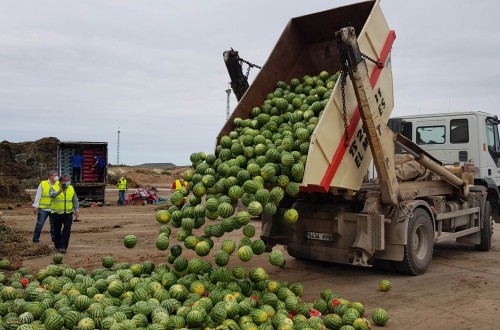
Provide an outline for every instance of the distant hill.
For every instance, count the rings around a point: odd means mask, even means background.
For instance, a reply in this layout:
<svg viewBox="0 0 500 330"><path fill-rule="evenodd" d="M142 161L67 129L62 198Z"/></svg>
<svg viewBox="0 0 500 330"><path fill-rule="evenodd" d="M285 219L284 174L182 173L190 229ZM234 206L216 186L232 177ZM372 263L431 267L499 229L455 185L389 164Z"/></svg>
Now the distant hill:
<svg viewBox="0 0 500 330"><path fill-rule="evenodd" d="M147 168L166 169L170 169L178 167L175 164L171 163L143 163L145 164L135 165L133 167Z"/></svg>

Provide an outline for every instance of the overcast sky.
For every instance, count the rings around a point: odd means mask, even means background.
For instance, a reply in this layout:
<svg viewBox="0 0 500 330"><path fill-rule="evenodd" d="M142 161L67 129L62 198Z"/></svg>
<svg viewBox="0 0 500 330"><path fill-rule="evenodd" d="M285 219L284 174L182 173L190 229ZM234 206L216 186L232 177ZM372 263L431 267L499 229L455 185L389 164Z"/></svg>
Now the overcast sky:
<svg viewBox="0 0 500 330"><path fill-rule="evenodd" d="M240 57L257 64L264 64L280 34L290 18L336 7L358 1L294 1L290 0L214 1L189 0L173 1L86 0L82 1L58 0L0 0L0 139L14 142L33 141L50 135L64 141L107 141L109 145L109 163L117 164L117 131L120 126L120 163L134 165L149 162L170 162L180 165L189 164L189 154L196 151L213 152L216 137L226 118L226 91L229 78L222 57L222 52L232 47L240 52ZM395 99L393 115L478 110L499 114L500 86L500 1L429 1L382 0L381 5L390 27L396 31L397 37L392 53ZM236 106L236 98L231 94L231 110ZM251 81L258 70L253 69L250 76Z"/></svg>

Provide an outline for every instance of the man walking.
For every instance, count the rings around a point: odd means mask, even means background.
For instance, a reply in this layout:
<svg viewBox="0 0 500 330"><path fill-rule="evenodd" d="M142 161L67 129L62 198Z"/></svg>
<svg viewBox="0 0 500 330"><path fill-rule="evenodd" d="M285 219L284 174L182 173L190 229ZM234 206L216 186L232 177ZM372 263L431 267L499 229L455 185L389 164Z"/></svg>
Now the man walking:
<svg viewBox="0 0 500 330"><path fill-rule="evenodd" d="M39 186L38 186L34 201L32 205L34 214L37 214L37 221L34 232L33 239L32 238L33 243L40 243L40 238L41 232L47 217L49 217L50 227L50 231L52 242L54 242L54 233L53 220L51 214L51 204L50 189L53 188L57 191L59 189L58 182L59 179L57 171L51 169L48 173L48 179L40 182Z"/></svg>
<svg viewBox="0 0 500 330"><path fill-rule="evenodd" d="M74 219L77 220L79 215L79 206L78 199L70 180L70 176L67 174L61 175L61 178L58 191L52 188L50 190L50 196L52 199L52 205L51 212L53 219L54 231L55 233L54 242L56 250L61 253L66 253L69 243L73 218L74 213Z"/></svg>
<svg viewBox="0 0 500 330"><path fill-rule="evenodd" d="M125 193L127 189L127 181L125 177L123 176L122 175L118 181L117 186L119 192L119 196L118 205L124 206L125 204Z"/></svg>

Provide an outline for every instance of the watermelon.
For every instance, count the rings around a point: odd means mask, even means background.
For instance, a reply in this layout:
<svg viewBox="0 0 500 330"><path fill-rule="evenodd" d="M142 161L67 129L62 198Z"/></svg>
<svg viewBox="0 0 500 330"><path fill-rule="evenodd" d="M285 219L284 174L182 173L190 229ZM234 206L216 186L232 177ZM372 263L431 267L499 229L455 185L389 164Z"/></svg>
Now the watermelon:
<svg viewBox="0 0 500 330"><path fill-rule="evenodd" d="M184 198L183 194L179 191L174 191L176 192L173 192L170 198L170 202L174 205L178 207L182 205L184 202Z"/></svg>
<svg viewBox="0 0 500 330"><path fill-rule="evenodd" d="M269 215L274 215L277 211L277 206L276 204L271 202L272 203L266 203L263 208L263 213Z"/></svg>
<svg viewBox="0 0 500 330"><path fill-rule="evenodd" d="M197 327L202 325L205 319L206 312L200 310L194 309L187 313L186 318L185 316L186 324L190 327Z"/></svg>
<svg viewBox="0 0 500 330"><path fill-rule="evenodd" d="M53 255L53 260L54 264L61 264L63 260L63 258L62 254L57 253Z"/></svg>
<svg viewBox="0 0 500 330"><path fill-rule="evenodd" d="M272 250L269 255L269 262L273 265L282 268L284 267L286 263L282 252L281 250Z"/></svg>
<svg viewBox="0 0 500 330"><path fill-rule="evenodd" d="M264 241L260 239L259 239L252 241L251 245L253 252L256 255L260 255L265 251L266 247L266 245Z"/></svg>
<svg viewBox="0 0 500 330"><path fill-rule="evenodd" d="M344 313L342 316L342 320L343 324L348 325L352 325L357 318L358 320L358 315L354 313Z"/></svg>
<svg viewBox="0 0 500 330"><path fill-rule="evenodd" d="M228 255L230 255L235 251L236 247L236 245L234 241L232 240L224 240L221 245L221 250L225 251Z"/></svg>
<svg viewBox="0 0 500 330"><path fill-rule="evenodd" d="M259 182L255 180L251 179L253 180L249 180L245 181L242 187L245 193L254 194L258 191L256 190L263 188L263 185Z"/></svg>
<svg viewBox="0 0 500 330"><path fill-rule="evenodd" d="M109 283L108 288L107 290L110 295L114 297L118 297L125 292L125 284L122 282L118 280L114 280Z"/></svg>
<svg viewBox="0 0 500 330"><path fill-rule="evenodd" d="M11 262L7 259L0 259L0 269L10 269L11 265Z"/></svg>
<svg viewBox="0 0 500 330"><path fill-rule="evenodd" d="M389 291L391 288L391 282L388 280L387 280L384 279L379 282L379 290L385 292Z"/></svg>
<svg viewBox="0 0 500 330"><path fill-rule="evenodd" d="M256 231L254 226L250 225L247 225L243 227L243 232L244 236L248 238L252 238L255 234Z"/></svg>
<svg viewBox="0 0 500 330"><path fill-rule="evenodd" d="M375 325L380 326L385 326L387 323L389 319L389 315L385 309L381 308L375 308L372 312L372 319Z"/></svg>
<svg viewBox="0 0 500 330"><path fill-rule="evenodd" d="M248 206L248 213L253 216L257 216L261 214L263 210L262 204L261 203L257 201L252 201Z"/></svg>
<svg viewBox="0 0 500 330"><path fill-rule="evenodd" d="M44 325L46 330L59 330L63 328L64 324L64 319L62 315L56 314L58 313L54 314L51 313L46 317L44 321Z"/></svg>
<svg viewBox="0 0 500 330"><path fill-rule="evenodd" d="M357 330L370 330L371 328L371 324L369 320L365 318L356 318L352 324L352 326Z"/></svg>
<svg viewBox="0 0 500 330"><path fill-rule="evenodd" d="M137 243L137 239L135 235L129 234L124 237L124 244L126 248L130 249L134 247Z"/></svg>
<svg viewBox="0 0 500 330"><path fill-rule="evenodd" d="M296 197L298 195L300 188L298 184L298 183L291 181L293 182L290 182L286 185L285 190L288 195L292 197Z"/></svg>
<svg viewBox="0 0 500 330"><path fill-rule="evenodd" d="M292 208L293 209L288 209L284 214L284 218L285 222L290 223L295 223L298 219L298 213L296 210Z"/></svg>
<svg viewBox="0 0 500 330"><path fill-rule="evenodd" d="M211 249L211 248L208 242L206 241L201 241L197 243L194 249L195 249L196 254L199 256L204 256L208 255Z"/></svg>
<svg viewBox="0 0 500 330"><path fill-rule="evenodd" d="M167 210L161 210L156 213L156 220L161 224L165 224L169 222L170 220L171 215L170 214Z"/></svg>
<svg viewBox="0 0 500 330"><path fill-rule="evenodd" d="M248 245L243 245L245 246L241 246L238 250L238 257L241 261L246 262L250 260L252 258L254 253L253 252L252 247Z"/></svg>
<svg viewBox="0 0 500 330"><path fill-rule="evenodd" d="M229 255L226 251L222 250L220 250L215 253L214 258L216 264L221 267L223 266L227 266L227 265L229 261Z"/></svg>
<svg viewBox="0 0 500 330"><path fill-rule="evenodd" d="M102 258L102 266L105 268L112 268L115 263L113 257L109 256L104 256L106 257Z"/></svg>
<svg viewBox="0 0 500 330"><path fill-rule="evenodd" d="M268 275L265 270L261 267L257 267L250 270L249 274L249 278L252 282L257 283L255 282L263 281L268 279Z"/></svg>
<svg viewBox="0 0 500 330"><path fill-rule="evenodd" d="M231 204L226 202L222 202L224 203L219 204L217 211L220 217L225 218L227 218L234 214L234 210Z"/></svg>
<svg viewBox="0 0 500 330"><path fill-rule="evenodd" d="M82 330L92 330L95 328L95 324L93 320L94 319L88 318L90 317L85 317L79 321L77 325L77 329Z"/></svg>
<svg viewBox="0 0 500 330"><path fill-rule="evenodd" d="M159 234L156 241L156 248L161 251L168 249L169 245L169 240L168 236L164 234Z"/></svg>
<svg viewBox="0 0 500 330"><path fill-rule="evenodd" d="M166 225L162 225L160 228L159 232L165 234L167 237L171 235L172 230L170 226Z"/></svg>
<svg viewBox="0 0 500 330"><path fill-rule="evenodd" d="M269 190L265 189L259 189L255 194L255 200L264 205L270 200L270 194Z"/></svg>

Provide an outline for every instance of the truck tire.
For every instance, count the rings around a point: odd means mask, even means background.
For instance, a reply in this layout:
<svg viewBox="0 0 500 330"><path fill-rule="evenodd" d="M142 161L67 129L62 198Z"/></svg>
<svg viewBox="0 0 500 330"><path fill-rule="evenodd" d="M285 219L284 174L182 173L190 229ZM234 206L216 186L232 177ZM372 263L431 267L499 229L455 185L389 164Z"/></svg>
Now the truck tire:
<svg viewBox="0 0 500 330"><path fill-rule="evenodd" d="M480 234L481 240L480 244L475 245L477 251L489 251L492 245L493 221L494 221L491 215L491 205L489 201L486 201L484 211L481 218L481 226Z"/></svg>
<svg viewBox="0 0 500 330"><path fill-rule="evenodd" d="M434 241L433 243L434 230L431 219L428 213L424 209L418 208L413 211L412 217L409 220L407 231L408 239L407 244L404 248L404 258L402 261L394 263L396 268L400 273L414 276L424 274L430 264L432 258Z"/></svg>

